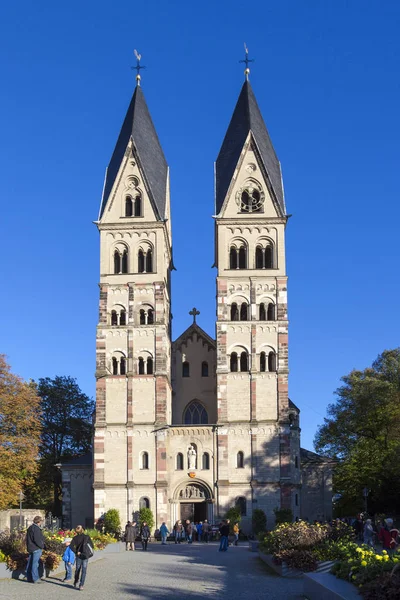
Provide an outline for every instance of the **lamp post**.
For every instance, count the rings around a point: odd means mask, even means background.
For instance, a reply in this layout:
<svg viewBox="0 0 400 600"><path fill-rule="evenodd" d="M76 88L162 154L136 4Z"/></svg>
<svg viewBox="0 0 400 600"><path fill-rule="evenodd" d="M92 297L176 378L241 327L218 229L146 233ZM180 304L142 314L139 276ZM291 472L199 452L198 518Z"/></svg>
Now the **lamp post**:
<svg viewBox="0 0 400 600"><path fill-rule="evenodd" d="M22 514L22 503L25 498L24 494L21 489L21 491L19 493L20 513L19 514L19 529L22 530L22 521L23 523Z"/></svg>
<svg viewBox="0 0 400 600"><path fill-rule="evenodd" d="M368 501L368 497L370 490L366 487L363 488L364 507L365 514L367 517Z"/></svg>

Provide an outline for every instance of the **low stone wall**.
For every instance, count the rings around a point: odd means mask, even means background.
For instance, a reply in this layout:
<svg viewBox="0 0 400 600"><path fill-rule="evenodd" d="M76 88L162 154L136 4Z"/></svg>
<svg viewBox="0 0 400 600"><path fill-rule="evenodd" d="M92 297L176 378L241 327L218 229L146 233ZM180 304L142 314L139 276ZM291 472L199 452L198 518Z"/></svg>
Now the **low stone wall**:
<svg viewBox="0 0 400 600"><path fill-rule="evenodd" d="M268 555L263 553L259 551L259 556L264 563L266 564L272 569L279 575L283 577L301 577L305 574L301 571L290 567L285 563L283 561L282 565L277 565L274 561L272 555ZM314 573L328 573L332 567L335 561L324 561L318 563L317 569Z"/></svg>
<svg viewBox="0 0 400 600"><path fill-rule="evenodd" d="M5 510L0 511L0 531L4 531L6 529L11 529L12 521L14 527L19 527L20 512L19 507L15 509L11 509ZM45 511L40 509L22 509L22 524L24 529L31 525L35 516L40 515L44 520L45 516Z"/></svg>
<svg viewBox="0 0 400 600"><path fill-rule="evenodd" d="M125 550L125 543L118 542L114 544L109 544L102 550L98 550L94 552L94 556L89 559L89 564L97 561L102 559L106 556L111 553L117 553ZM25 570L23 571L11 571L7 569L6 563L0 563L0 579L24 579L26 576ZM62 560L60 564L56 571L51 571L50 577L58 575L65 573L65 568Z"/></svg>
<svg viewBox="0 0 400 600"><path fill-rule="evenodd" d="M309 573L304 575L304 585L303 592L305 597L309 600L360 600L360 596L356 587L350 583L340 579L329 573Z"/></svg>

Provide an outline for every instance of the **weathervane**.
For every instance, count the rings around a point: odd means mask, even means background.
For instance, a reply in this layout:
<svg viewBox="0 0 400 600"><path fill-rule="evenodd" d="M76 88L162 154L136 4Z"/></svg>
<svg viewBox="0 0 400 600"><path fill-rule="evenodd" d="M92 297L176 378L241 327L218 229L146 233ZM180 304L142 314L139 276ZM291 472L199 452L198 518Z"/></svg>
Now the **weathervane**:
<svg viewBox="0 0 400 600"><path fill-rule="evenodd" d="M199 312L195 307L188 313L192 316L193 316L193 323L196 324L196 316L200 314L200 310Z"/></svg>
<svg viewBox="0 0 400 600"><path fill-rule="evenodd" d="M247 65L246 66L244 73L247 81L250 72L249 63L254 62L254 59L249 59L248 56L248 49L246 45L246 43L244 43L245 54L245 58L246 59L238 61L241 63L245 63Z"/></svg>
<svg viewBox="0 0 400 600"><path fill-rule="evenodd" d="M140 70L147 68L144 66L140 65L140 61L142 57L142 55L138 53L139 52L135 49L134 48L134 53L137 60L137 62L136 66L131 67L132 70L136 70L137 72L136 79L138 87L139 85L140 87L140 82L141 78L140 74Z"/></svg>

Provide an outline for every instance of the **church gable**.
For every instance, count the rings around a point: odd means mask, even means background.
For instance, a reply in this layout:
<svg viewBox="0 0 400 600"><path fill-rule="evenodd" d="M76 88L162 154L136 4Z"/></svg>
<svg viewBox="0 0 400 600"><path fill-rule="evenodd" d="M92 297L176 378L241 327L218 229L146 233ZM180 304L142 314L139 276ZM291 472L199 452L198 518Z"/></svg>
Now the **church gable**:
<svg viewBox="0 0 400 600"><path fill-rule="evenodd" d="M144 222L155 221L157 218L150 192L148 188L144 172L141 166L139 157L135 151L131 140L128 145L117 176L106 204L103 210L103 214L101 220L102 223L119 223L122 227L140 224Z"/></svg>
<svg viewBox="0 0 400 600"><path fill-rule="evenodd" d="M234 173L232 179L227 195L221 209L219 217L226 218L255 219L256 217L267 218L274 218L283 216L281 207L277 201L258 149L257 144L252 132L249 132Z"/></svg>

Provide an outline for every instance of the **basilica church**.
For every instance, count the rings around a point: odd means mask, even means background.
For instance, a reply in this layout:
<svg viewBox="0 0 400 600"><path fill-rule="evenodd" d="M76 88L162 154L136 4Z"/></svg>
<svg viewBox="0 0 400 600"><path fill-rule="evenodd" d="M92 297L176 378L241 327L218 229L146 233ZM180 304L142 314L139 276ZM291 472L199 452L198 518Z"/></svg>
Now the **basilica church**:
<svg viewBox="0 0 400 600"><path fill-rule="evenodd" d="M175 340L171 339L171 296L172 244L170 184L170 170L148 108L138 74L135 89L106 173L97 224L100 235L100 290L96 350L96 404L93 454L62 465L64 525L87 524L100 518L111 507L119 510L122 521L131 520L142 506L151 508L158 526L164 520L170 528L177 519L218 521L231 506L240 506L243 530L250 532L253 509L262 509L266 514L269 528L274 524L274 509L291 508L294 517L326 519L331 517L331 462L300 448L299 408L288 398L288 294L285 255L285 231L288 218L282 180L281 167L253 91L248 69L215 164L215 201L209 200L209 212L215 219L216 312L215 338L210 337L199 325L197 308L190 311L194 323Z"/></svg>

